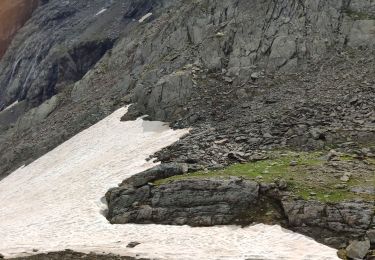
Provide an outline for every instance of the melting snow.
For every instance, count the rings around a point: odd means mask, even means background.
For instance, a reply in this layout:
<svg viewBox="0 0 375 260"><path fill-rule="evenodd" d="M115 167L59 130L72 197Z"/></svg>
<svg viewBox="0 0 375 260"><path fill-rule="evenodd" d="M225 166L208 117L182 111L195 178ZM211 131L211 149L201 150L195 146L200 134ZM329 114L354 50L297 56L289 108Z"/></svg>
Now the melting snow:
<svg viewBox="0 0 375 260"><path fill-rule="evenodd" d="M69 249L85 252L93 251L118 253L131 256L151 257L157 259L278 259L299 259L320 260L337 259L335 250L320 244L304 236L287 231L278 226L257 225L244 228L233 226L194 228L185 226L141 225L110 225L100 212L105 208L101 200L108 188L115 186L125 178L154 165L150 162L146 162L144 158L179 139L186 131L174 131L159 122L147 122L140 119L133 122L119 122L126 109L120 109L105 119L74 137L31 164L17 170L0 182L0 252L8 257L31 253L34 248L42 252ZM134 248L126 248L127 244L135 240L142 244Z"/></svg>
<svg viewBox="0 0 375 260"><path fill-rule="evenodd" d="M99 11L99 12L94 15L97 16L103 13L108 9L105 8Z"/></svg>
<svg viewBox="0 0 375 260"><path fill-rule="evenodd" d="M152 16L152 13L148 13L142 17L139 21L139 23L141 23L145 21L147 19Z"/></svg>

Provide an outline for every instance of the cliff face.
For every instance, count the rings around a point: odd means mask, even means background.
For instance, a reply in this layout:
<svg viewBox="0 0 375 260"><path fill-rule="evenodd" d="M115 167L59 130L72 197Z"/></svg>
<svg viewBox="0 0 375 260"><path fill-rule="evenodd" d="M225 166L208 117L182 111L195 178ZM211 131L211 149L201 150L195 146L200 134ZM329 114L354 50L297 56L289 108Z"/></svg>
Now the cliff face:
<svg viewBox="0 0 375 260"><path fill-rule="evenodd" d="M31 16L33 12L38 5L40 0L2 0L0 3L0 58L3 56L12 40L14 36L17 32Z"/></svg>

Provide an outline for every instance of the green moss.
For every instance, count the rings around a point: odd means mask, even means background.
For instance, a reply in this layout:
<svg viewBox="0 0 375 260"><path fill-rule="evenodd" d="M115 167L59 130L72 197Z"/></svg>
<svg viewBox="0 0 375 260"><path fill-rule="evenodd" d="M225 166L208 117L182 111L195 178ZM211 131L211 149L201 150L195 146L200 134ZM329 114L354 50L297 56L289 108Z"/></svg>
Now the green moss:
<svg viewBox="0 0 375 260"><path fill-rule="evenodd" d="M375 20L375 16L372 15L364 12L361 12L350 9L348 9L344 11L348 16L355 20Z"/></svg>
<svg viewBox="0 0 375 260"><path fill-rule="evenodd" d="M367 200L374 200L374 196L370 195L361 195L351 192L350 188L363 185L365 181L361 178L352 178L349 182L345 183L346 187L342 189L334 186L340 184L340 180L333 174L324 170L324 165L326 161L324 158L324 153L319 152L309 153L298 153L292 152L282 153L278 152L270 157L272 158L262 161L240 164L235 164L222 170L206 171L200 171L156 181L155 185L162 185L174 181L186 179L209 178L227 178L235 176L266 183L270 183L282 178L288 183L288 189L298 196L304 199L315 199L324 202L335 202L359 198ZM355 159L349 155L342 155L340 160L348 162ZM375 183L375 173L366 180Z"/></svg>

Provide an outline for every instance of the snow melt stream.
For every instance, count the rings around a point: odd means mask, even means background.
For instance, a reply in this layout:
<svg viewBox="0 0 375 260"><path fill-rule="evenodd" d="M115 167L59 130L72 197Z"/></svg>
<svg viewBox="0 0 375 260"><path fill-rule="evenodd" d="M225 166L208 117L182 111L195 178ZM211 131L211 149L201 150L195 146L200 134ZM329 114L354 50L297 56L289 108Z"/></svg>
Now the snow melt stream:
<svg viewBox="0 0 375 260"><path fill-rule="evenodd" d="M178 140L186 131L173 131L162 123L138 120L131 122L120 122L120 117L127 111L124 107L105 119L74 137L39 159L27 166L19 169L0 182L0 253L9 257L32 253L34 248L42 252L71 249L83 252L93 251L154 258L155 259L206 259L308 259L312 260L337 259L335 250L320 244L304 236L287 231L277 226L257 225L244 228L236 226L193 228L186 226L140 225L110 225L100 212L106 207L101 201L106 191L131 175L151 167L153 163L144 161L149 155ZM142 243L134 248L126 248L127 244L134 241Z"/></svg>

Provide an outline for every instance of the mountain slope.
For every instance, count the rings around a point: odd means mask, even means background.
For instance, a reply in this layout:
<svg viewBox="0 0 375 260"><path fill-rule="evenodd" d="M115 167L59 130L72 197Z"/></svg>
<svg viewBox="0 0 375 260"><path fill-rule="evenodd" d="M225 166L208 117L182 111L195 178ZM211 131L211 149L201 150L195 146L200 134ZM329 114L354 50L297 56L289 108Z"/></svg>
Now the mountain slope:
<svg viewBox="0 0 375 260"><path fill-rule="evenodd" d="M300 1L278 0L196 0L192 1L178 0L72 0L68 1L48 0L38 7L25 26L19 31L0 63L0 179L24 164L28 164L124 105L132 104L121 120L128 121L147 114L147 119L168 121L173 128L192 128L190 134L154 155L162 162L188 163L191 169L207 171L222 168L235 163L264 160L269 151L321 151L325 154L347 154L364 163L373 160L375 152L375 40L375 2L371 0L310 0ZM326 160L329 165L322 171L337 175L333 180L341 186L342 169L340 164ZM372 177L362 181L358 166L354 163L351 182L372 184ZM317 200L310 194L300 204L301 212L309 205L306 199ZM342 246L342 238L340 232L329 240ZM314 225L328 215L322 210L317 222L306 217ZM313 182L324 184L324 180L314 177ZM310 185L303 191L315 194ZM373 228L373 220L362 231ZM365 189L371 199L374 191ZM344 182L344 190L351 192ZM372 166L366 170L366 177L370 171Z"/></svg>

